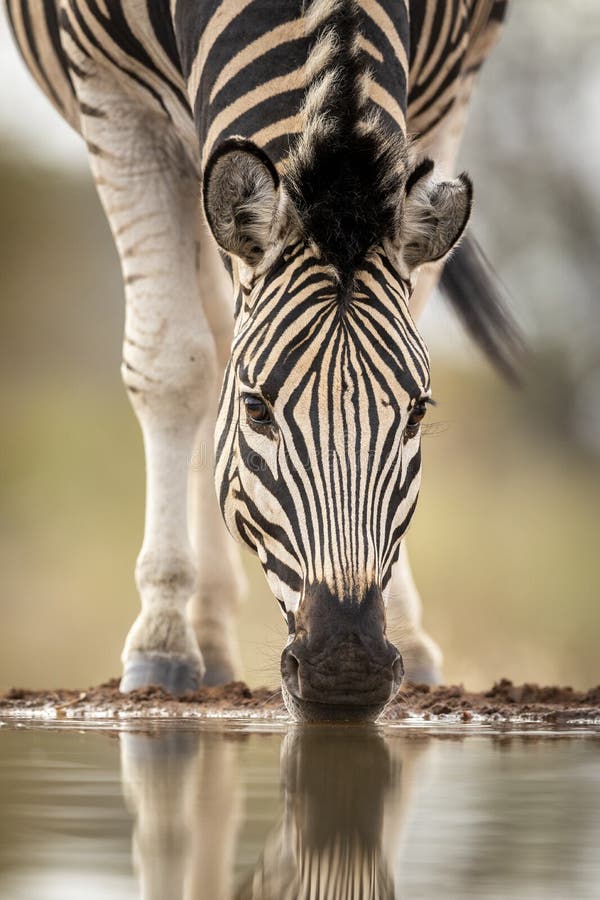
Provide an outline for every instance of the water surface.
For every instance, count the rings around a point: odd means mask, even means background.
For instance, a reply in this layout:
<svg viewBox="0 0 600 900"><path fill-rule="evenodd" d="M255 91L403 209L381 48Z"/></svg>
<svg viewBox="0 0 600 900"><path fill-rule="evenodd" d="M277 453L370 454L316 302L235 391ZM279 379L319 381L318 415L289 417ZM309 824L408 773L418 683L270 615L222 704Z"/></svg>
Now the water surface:
<svg viewBox="0 0 600 900"><path fill-rule="evenodd" d="M180 726L153 723L76 728L5 724L0 730L0 900L233 900L255 898L262 900L430 900L507 900L586 900L600 897L600 735L594 732L564 733L468 731L314 726L306 728L222 722Z"/></svg>

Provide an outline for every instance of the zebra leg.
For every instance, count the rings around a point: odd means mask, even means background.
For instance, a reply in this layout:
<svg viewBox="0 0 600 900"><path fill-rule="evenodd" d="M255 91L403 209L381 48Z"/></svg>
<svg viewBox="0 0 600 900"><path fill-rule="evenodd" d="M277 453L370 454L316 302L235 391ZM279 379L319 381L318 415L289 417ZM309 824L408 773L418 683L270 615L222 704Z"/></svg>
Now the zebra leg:
<svg viewBox="0 0 600 900"><path fill-rule="evenodd" d="M210 409L201 424L197 437L191 474L190 523L198 566L198 584L189 604L189 615L206 667L204 681L206 685L223 684L240 677L242 669L237 633L237 610L246 588L246 582L237 545L227 532L215 493L214 476L214 432L219 390L214 390L210 399ZM218 386L222 382L223 372L231 351L233 316L233 297L232 284L202 215L199 219L197 233L200 294L216 347Z"/></svg>
<svg viewBox="0 0 600 900"><path fill-rule="evenodd" d="M442 653L439 647L422 627L422 609L421 600L412 575L405 540L401 546L400 554L392 575L387 597L387 609L388 627L399 634L397 642L402 654L406 680L415 683L438 684L442 679Z"/></svg>
<svg viewBox="0 0 600 900"><path fill-rule="evenodd" d="M237 635L237 608L244 591L244 577L238 550L225 528L215 493L212 459L213 455L214 415L206 417L199 429L191 475L190 507L192 532L198 566L198 584L189 604L189 618L196 635L205 665L204 684L209 685L223 684L241 677L241 660Z"/></svg>
<svg viewBox="0 0 600 900"><path fill-rule="evenodd" d="M196 433L216 390L214 342L199 301L195 254L195 224L199 199L198 177L165 115L151 112L122 92L110 73L91 71L76 83L93 173L119 251L126 291L126 314L122 374L130 400L142 430L146 459L147 493L144 539L135 570L142 609L127 637L122 657L124 667L120 690L125 691L156 683L177 694L200 686L204 668L193 629L186 615L186 606L196 587L196 566L188 535L187 510L188 473Z"/></svg>
<svg viewBox="0 0 600 900"><path fill-rule="evenodd" d="M148 193L156 205L147 223L148 238L135 239L135 245L144 247L143 258L124 258L125 281L128 287L123 372L124 381L143 432L147 470L147 505L144 541L136 568L136 579L143 607L128 636L123 653L124 673L120 688L126 691L144 684L158 682L174 693L196 688L201 681L205 667L185 608L197 585L196 565L188 534L187 509L188 475L197 429L210 410L210 399L216 390L214 346L199 300L194 260L193 225L197 199L195 176L173 176L170 172L155 179L145 179ZM152 269L144 278L146 266Z"/></svg>
<svg viewBox="0 0 600 900"><path fill-rule="evenodd" d="M439 647L426 633L421 626L422 608L420 596L413 579L405 542L403 542L399 559L392 577L388 606L388 615L394 625L397 621L402 636L399 641L404 663L406 679L415 683L437 684L441 681L443 656ZM474 83L474 74L464 76L454 106L432 140L415 146L416 155L422 158L429 157L434 159L438 176L453 177L456 161L466 124L470 99ZM413 318L417 321L440 278L444 264L442 260L424 266L420 269L417 282L410 301L410 308Z"/></svg>

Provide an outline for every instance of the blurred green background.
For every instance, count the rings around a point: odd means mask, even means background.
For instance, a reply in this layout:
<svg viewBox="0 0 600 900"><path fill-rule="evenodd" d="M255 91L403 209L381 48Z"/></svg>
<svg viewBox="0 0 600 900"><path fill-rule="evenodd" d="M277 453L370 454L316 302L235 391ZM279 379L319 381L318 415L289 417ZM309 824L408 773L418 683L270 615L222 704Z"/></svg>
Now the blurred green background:
<svg viewBox="0 0 600 900"><path fill-rule="evenodd" d="M415 575L424 600L426 627L444 649L446 680L480 688L500 677L587 686L600 681L600 303L600 7L590 0L563 5L550 0L515 0L504 37L482 73L461 160L474 177L477 194L475 229L508 287L533 351L524 389L513 393L489 370L436 297L425 314L422 328L431 348L437 425L424 438L424 475L420 505L408 539ZM0 686L86 686L118 673L122 641L138 610L132 570L142 537L144 476L141 440L118 377L124 304L116 255L78 143L34 87L12 49L4 20L0 18L0 391L2 434L0 461ZM286 628L255 561L245 557L252 587L239 619L248 682L274 684Z"/></svg>

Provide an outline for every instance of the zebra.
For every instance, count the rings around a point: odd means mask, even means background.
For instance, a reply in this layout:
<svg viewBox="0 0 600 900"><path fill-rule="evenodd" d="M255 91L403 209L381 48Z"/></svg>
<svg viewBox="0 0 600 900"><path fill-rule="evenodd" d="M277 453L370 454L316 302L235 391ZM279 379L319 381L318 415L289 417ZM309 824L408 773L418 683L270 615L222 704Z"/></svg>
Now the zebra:
<svg viewBox="0 0 600 900"><path fill-rule="evenodd" d="M507 0L46 0L7 0L10 22L25 62L58 111L84 137L96 186L120 254L126 300L122 377L144 438L147 479L146 529L135 573L142 608L124 643L121 688L124 693L154 682L176 694L239 677L235 612L244 588L235 540L257 554L289 630L281 658L282 691L289 710L297 719L374 718L397 692L403 679L433 683L441 678L441 651L421 626L421 610L404 540L418 497L421 469L420 426L432 399L428 350L414 323L439 275L460 317L500 369L513 372L513 326L476 244L465 232L472 206L472 184L467 174L451 177L476 75L501 30ZM189 468L191 458L211 444L214 430L216 496L208 464ZM405 633L400 650L387 638L387 611L399 615ZM191 479L193 529L188 529L188 487Z"/></svg>

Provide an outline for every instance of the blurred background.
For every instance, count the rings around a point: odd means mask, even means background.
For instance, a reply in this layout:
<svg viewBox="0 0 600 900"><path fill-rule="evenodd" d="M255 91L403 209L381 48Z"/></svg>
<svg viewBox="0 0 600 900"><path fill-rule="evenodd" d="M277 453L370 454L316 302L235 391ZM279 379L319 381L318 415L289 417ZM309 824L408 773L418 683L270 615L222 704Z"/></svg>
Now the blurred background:
<svg viewBox="0 0 600 900"><path fill-rule="evenodd" d="M480 689L499 677L587 686L600 682L600 100L600 7L596 0L572 0L567 7L552 0L513 0L504 36L482 72L460 161L475 180L477 204L474 229L508 288L533 352L522 391L512 391L489 369L437 297L429 306L421 326L431 348L437 426L423 439L424 473L421 500L408 541L416 579L424 599L426 627L444 649L446 679ZM124 305L117 257L88 173L83 146L38 91L13 48L4 15L0 12L0 391L2 434L0 461L0 686L87 686L119 673L121 645L139 607L132 572L142 536L144 471L141 438L118 377ZM258 566L246 555L251 591L239 618L248 683L276 683L279 654L287 631Z"/></svg>

